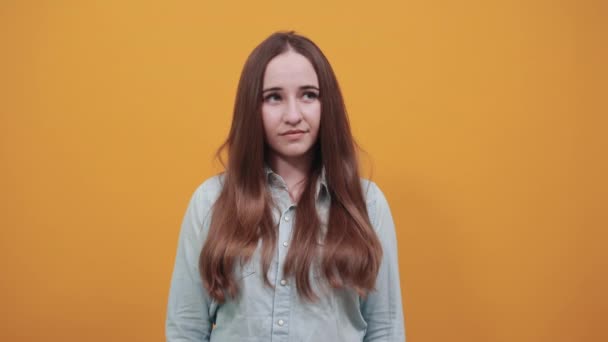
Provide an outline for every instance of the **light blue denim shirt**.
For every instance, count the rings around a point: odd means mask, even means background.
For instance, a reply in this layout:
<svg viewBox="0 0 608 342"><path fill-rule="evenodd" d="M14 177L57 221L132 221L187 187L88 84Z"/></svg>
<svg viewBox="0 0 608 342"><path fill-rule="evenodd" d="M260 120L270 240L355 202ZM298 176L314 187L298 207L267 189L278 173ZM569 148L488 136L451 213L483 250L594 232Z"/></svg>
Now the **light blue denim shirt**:
<svg viewBox="0 0 608 342"><path fill-rule="evenodd" d="M170 290L166 321L166 336L168 342L188 341L239 342L297 341L326 342L384 341L389 342L405 341L405 333L400 286L396 236L392 216L386 198L374 182L362 179L362 185L371 222L380 240L383 250L383 257L376 281L376 288L364 298L351 289L336 290L323 285L315 272L310 273L314 292L321 298L316 302L308 302L300 298L292 279L282 279L283 267L289 247L296 207L292 202L283 179L267 167L268 187L279 210L274 217L278 227L278 237L275 255L268 274L274 289L264 285L261 270L259 250L254 254L250 262L235 270L241 293L238 298L228 299L221 304L210 298L203 286L200 278L198 264L199 255L209 228L211 209L221 190L223 175L217 175L206 180L194 192L182 223ZM317 184L317 207L322 224L326 222L330 201L325 178L323 173Z"/></svg>

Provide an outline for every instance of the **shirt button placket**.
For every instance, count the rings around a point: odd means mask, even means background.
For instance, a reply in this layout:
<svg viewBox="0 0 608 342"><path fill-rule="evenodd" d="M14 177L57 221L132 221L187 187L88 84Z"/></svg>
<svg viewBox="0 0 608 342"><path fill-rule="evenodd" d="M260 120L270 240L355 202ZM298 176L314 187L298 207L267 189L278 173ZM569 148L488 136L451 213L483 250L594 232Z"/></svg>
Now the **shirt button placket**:
<svg viewBox="0 0 608 342"><path fill-rule="evenodd" d="M275 325L272 341L287 341L289 334L289 326L288 321L290 316L291 294L291 287L282 273L283 268L287 252L287 248L279 248L278 253L278 263L277 278L279 286L275 286L274 297L273 321ZM289 245L289 240L294 222L293 218L295 213L294 206L290 206L282 215L279 226L279 241L283 241L281 246L286 247Z"/></svg>

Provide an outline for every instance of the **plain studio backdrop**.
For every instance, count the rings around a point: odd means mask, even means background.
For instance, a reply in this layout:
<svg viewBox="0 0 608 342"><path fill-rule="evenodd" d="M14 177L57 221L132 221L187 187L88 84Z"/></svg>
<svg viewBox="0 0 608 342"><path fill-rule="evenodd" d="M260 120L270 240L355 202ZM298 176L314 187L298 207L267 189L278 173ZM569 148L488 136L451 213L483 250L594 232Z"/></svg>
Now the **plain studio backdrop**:
<svg viewBox="0 0 608 342"><path fill-rule="evenodd" d="M396 224L408 342L467 341L607 341L608 291L607 124L608 1L473 1L469 0L381 1L3 1L0 7L0 341L162 341L168 290L180 225L191 194L201 182L221 169L212 154L227 135L238 78L246 57L255 46L275 30L293 29L312 38L325 51L341 83L355 136L369 155L361 157L364 174L379 184L389 200Z"/></svg>

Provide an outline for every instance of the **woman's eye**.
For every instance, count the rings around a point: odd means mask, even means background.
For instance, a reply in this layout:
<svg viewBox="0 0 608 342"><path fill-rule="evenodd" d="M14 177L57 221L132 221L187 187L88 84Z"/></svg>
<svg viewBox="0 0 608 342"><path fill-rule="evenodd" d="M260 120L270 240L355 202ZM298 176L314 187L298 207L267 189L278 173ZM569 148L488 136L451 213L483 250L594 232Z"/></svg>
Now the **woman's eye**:
<svg viewBox="0 0 608 342"><path fill-rule="evenodd" d="M263 98L267 102L271 102L280 101L281 99L280 95L275 93L272 93Z"/></svg>
<svg viewBox="0 0 608 342"><path fill-rule="evenodd" d="M312 100L316 99L318 98L318 94L314 92L305 92L303 95L305 99Z"/></svg>

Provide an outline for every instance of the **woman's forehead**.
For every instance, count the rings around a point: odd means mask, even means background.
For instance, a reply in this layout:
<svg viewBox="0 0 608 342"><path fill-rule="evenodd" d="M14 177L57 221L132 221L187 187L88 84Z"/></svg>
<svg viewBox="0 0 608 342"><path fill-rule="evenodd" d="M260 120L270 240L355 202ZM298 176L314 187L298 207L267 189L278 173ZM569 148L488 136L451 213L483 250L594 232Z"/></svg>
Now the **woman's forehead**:
<svg viewBox="0 0 608 342"><path fill-rule="evenodd" d="M270 61L267 66L264 75L264 88L275 87L287 87L292 85L299 86L304 85L318 86L318 78L313 66L307 58L296 52L292 51L288 51L277 56Z"/></svg>

